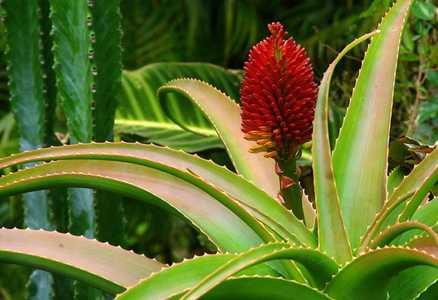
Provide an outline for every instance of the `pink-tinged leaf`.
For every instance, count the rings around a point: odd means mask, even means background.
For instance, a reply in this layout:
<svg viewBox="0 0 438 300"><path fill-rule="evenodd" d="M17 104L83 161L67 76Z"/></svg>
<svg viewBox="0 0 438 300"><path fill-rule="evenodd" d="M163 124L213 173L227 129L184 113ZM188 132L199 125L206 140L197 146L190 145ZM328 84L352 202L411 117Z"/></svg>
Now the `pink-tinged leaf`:
<svg viewBox="0 0 438 300"><path fill-rule="evenodd" d="M249 150L253 145L251 142L244 139L244 135L240 128L241 124L240 107L227 96L207 83L193 79L178 79L170 82L163 86L159 90L163 105L166 105L164 95L169 92L174 92L182 94L186 96L195 104L200 108L216 130L220 138L223 142L234 165L238 173L265 191L270 195L275 198L279 191L279 184L278 177L275 173L274 164L274 160L265 158L261 153L258 154L250 153ZM179 122L175 118L174 122Z"/></svg>
<svg viewBox="0 0 438 300"><path fill-rule="evenodd" d="M67 160L51 162L7 175L0 178L0 196L6 196L36 190L50 188L59 186L96 188L111 191L169 209L178 213L193 223L193 225L208 236L220 251L239 252L271 240L272 237L267 230L250 215L238 213L239 207L235 202L224 193L198 179L198 186L174 175L144 166L129 163L98 160ZM287 274L290 264L284 262L272 267L262 266L262 271L274 274L278 273Z"/></svg>
<svg viewBox="0 0 438 300"><path fill-rule="evenodd" d="M333 154L333 165L337 188L339 193L341 209L343 213L344 221L353 249L357 247L363 234L385 202L387 193L387 172L389 136L395 78L401 34L412 0L398 0L388 12L379 27L380 33L373 37L364 59L340 133Z"/></svg>
<svg viewBox="0 0 438 300"><path fill-rule="evenodd" d="M370 243L369 248L375 248L382 247L388 245L399 236L408 231L415 229L420 230L424 232L429 235L431 239L435 242L435 246L438 246L438 237L431 227L417 221L405 221L407 222L398 223L391 226L383 231Z"/></svg>
<svg viewBox="0 0 438 300"><path fill-rule="evenodd" d="M61 274L81 281L110 293L120 293L140 280L163 268L162 264L154 260L114 246L85 238L62 233L39 230L6 229L0 228L0 262L20 264Z"/></svg>
<svg viewBox="0 0 438 300"><path fill-rule="evenodd" d="M91 143L93 144L72 145L43 149L20 153L0 160L0 170L19 164L35 161L44 161L78 159L94 159L129 162L135 164L146 166L178 176L185 175L186 179L199 177L230 195L258 219L284 239L295 243L313 247L316 243L314 238L301 221L296 218L279 203L260 189L243 178L230 171L211 162L183 152L157 146L134 143Z"/></svg>
<svg viewBox="0 0 438 300"><path fill-rule="evenodd" d="M341 211L339 205L339 198L335 183L335 179L333 173L331 149L329 140L328 117L329 92L331 79L335 68L337 64L347 52L363 41L366 40L377 32L373 32L353 41L344 49L330 65L324 75L320 85L317 104L315 113L312 150L312 160L314 175L315 199L318 217L318 236L319 248L324 252L331 256L335 257L338 263L344 263L352 258L352 252L344 225Z"/></svg>

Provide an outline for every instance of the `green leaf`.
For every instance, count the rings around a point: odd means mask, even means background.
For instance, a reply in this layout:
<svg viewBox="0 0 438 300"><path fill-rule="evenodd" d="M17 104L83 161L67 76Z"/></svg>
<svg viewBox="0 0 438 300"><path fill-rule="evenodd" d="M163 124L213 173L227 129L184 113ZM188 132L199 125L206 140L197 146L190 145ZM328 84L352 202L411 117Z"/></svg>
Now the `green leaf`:
<svg viewBox="0 0 438 300"><path fill-rule="evenodd" d="M171 205L180 213L189 219L216 242L220 249L239 252L246 249L243 245L256 245L262 241L244 222L235 216L215 199L200 189L172 175L146 167L128 163L97 160L71 160L67 161L59 161L45 164L0 177L0 184L2 188L0 194L4 196L42 188L46 186L74 186L96 188L119 192L127 196L132 196L136 194L135 199L156 202L152 203L169 209ZM150 197L149 193L166 201L162 202ZM230 234L233 230L235 234Z"/></svg>
<svg viewBox="0 0 438 300"><path fill-rule="evenodd" d="M204 180L224 191L231 196L252 213L261 221L285 240L312 247L317 246L314 238L308 229L286 209L280 204L254 185L232 172L211 162L183 152L152 145L121 143L109 143L99 144L94 143L81 145L71 145L60 147L54 147L27 152L0 159L0 170L15 165L33 161L47 161L59 159L97 159L123 161L143 165L170 173L177 176L184 174L186 179L192 178L195 174ZM190 170L191 177L187 177L186 170Z"/></svg>
<svg viewBox="0 0 438 300"><path fill-rule="evenodd" d="M319 291L309 286L292 281L285 280L280 278L262 277L240 277L236 278L232 278L223 282L218 286L214 288L201 298L204 300L219 300L223 299L234 300L244 299L259 300L273 299L280 300L329 300L331 298Z"/></svg>
<svg viewBox="0 0 438 300"><path fill-rule="evenodd" d="M239 96L239 77L234 73L217 66L205 63L155 63L134 71L124 71L123 76L123 89L120 104L117 110L116 125L116 131L120 134L132 134L145 137L148 141L191 152L195 152L212 148L223 148L223 145L214 129L199 109L183 96L179 95L167 95L172 102L172 106L168 111L173 117L178 118L180 123L184 124L184 128L190 128L189 132L172 121L161 107L156 93L160 86L173 79L184 77L196 78L208 82L237 100Z"/></svg>
<svg viewBox="0 0 438 300"><path fill-rule="evenodd" d="M323 288L336 272L338 268L335 262L317 250L310 249L294 248L290 245L282 243L268 244L247 251L230 260L220 267L204 278L186 293L181 299L197 299L199 298L228 278L245 269L263 262L279 259L291 259L303 265L309 272L312 279L312 283L318 288Z"/></svg>
<svg viewBox="0 0 438 300"><path fill-rule="evenodd" d="M358 246L360 238L385 202L387 190L387 171L389 131L392 108L394 84L397 64L398 50L403 27L412 0L398 0L384 18L379 27L380 33L374 36L366 54L353 92L350 104L333 153L333 167L340 199L340 203L346 228L353 248Z"/></svg>
<svg viewBox="0 0 438 300"><path fill-rule="evenodd" d="M390 280L400 272L414 266L425 265L432 266L438 268L438 259L423 252L411 249L391 247L375 250L362 255L358 257L340 271L329 284L325 292L329 295L338 300L367 300L371 299L376 300L386 300L388 287Z"/></svg>
<svg viewBox="0 0 438 300"><path fill-rule="evenodd" d="M186 96L203 111L205 115L210 121L218 133L225 146L232 161L238 173L265 191L273 197L276 197L279 191L279 182L278 177L274 171L274 160L265 158L262 153L255 154L248 151L251 146L251 142L244 139L243 134L240 128L241 124L240 111L239 106L223 93L206 83L198 80L188 79L179 79L170 82L160 88L158 93L161 97L163 106L172 104L165 101L164 95L170 92L175 92ZM178 118L173 120L178 122ZM183 124L177 123L181 126Z"/></svg>
<svg viewBox="0 0 438 300"><path fill-rule="evenodd" d="M421 199L423 198L437 180L438 174L438 147L430 153L413 169L409 175L405 177L399 185L393 192L391 196L382 209L376 216L373 222L362 239L361 244L361 249L363 249L369 242L381 229L385 225L387 226L392 224L397 220L394 216L400 214L400 206L409 200L408 212L410 213L405 215L407 219L417 209Z"/></svg>
<svg viewBox="0 0 438 300"><path fill-rule="evenodd" d="M352 258L352 252L343 222L342 214L339 205L339 198L335 183L335 179L333 174L332 159L329 136L328 119L330 82L335 68L337 64L348 51L355 47L359 43L369 38L377 32L374 32L363 36L346 46L343 50L330 65L324 74L320 84L315 114L313 135L312 138L312 162L314 173L315 200L318 216L318 236L319 248L325 253L334 257L340 263L344 263Z"/></svg>
<svg viewBox="0 0 438 300"><path fill-rule="evenodd" d="M49 187L70 186L93 188L114 192L166 208L178 213L187 219L202 232L207 235L220 251L226 251L239 252L268 241L272 238L268 231L250 215L240 208L229 196L199 179L196 185L183 179L167 173L143 166L122 162L116 162L97 160L72 160L53 162L7 175L0 178L0 197ZM283 267L277 264L275 273L271 268L262 267L270 274L283 273L287 272ZM187 177L192 176L187 171Z"/></svg>
<svg viewBox="0 0 438 300"><path fill-rule="evenodd" d="M370 243L369 248L375 248L382 247L388 245L399 236L406 232L411 231L409 230L417 229L428 234L434 240L436 245L438 246L438 237L431 227L417 221L406 221L404 222L395 224L391 226L383 231Z"/></svg>
<svg viewBox="0 0 438 300"><path fill-rule="evenodd" d="M181 263L175 264L145 279L141 282L131 287L121 295L118 295L116 299L137 299L148 300L165 299L175 294L178 294L193 286L213 271L232 259L238 255L234 254L221 254L219 255L206 255L189 260L186 260Z"/></svg>
<svg viewBox="0 0 438 300"><path fill-rule="evenodd" d="M427 203L416 211L414 215L412 217L413 220L417 220L421 222L430 226L433 226L437 224L438 220L438 203L437 198L435 198Z"/></svg>
<svg viewBox="0 0 438 300"><path fill-rule="evenodd" d="M438 180L438 148L436 148L419 164L415 167L407 177L406 176L399 186L394 192L392 196L389 200L389 204L397 203L399 199L411 192L415 192L415 194L409 202L401 218L404 220L410 217L414 214L424 197L430 190Z"/></svg>
<svg viewBox="0 0 438 300"><path fill-rule="evenodd" d="M267 244L247 251L241 254L225 254L196 258L173 266L159 273L154 275L128 290L117 298L120 299L162 299L184 291L190 289L189 293L184 295L183 298L197 299L229 277L259 263L271 260L282 259L292 259L304 265L309 271L317 286L323 286L333 275L337 270L337 266L335 262L318 251L313 249L291 248L291 245L283 243L276 243L274 244Z"/></svg>
<svg viewBox="0 0 438 300"><path fill-rule="evenodd" d="M414 16L422 20L430 21L434 19L436 8L433 4L422 0L416 0L412 8L412 12Z"/></svg>
<svg viewBox="0 0 438 300"><path fill-rule="evenodd" d="M429 83L436 87L438 87L438 71L436 70L431 69L427 71L426 78Z"/></svg>
<svg viewBox="0 0 438 300"><path fill-rule="evenodd" d="M436 224L438 223L438 202L435 198L418 209L412 217L411 220L420 222L424 224L433 228L437 232ZM405 233L401 236L395 240L395 244L400 245L410 245L408 246L416 245L415 238L418 237L423 239L423 232L418 230L412 230ZM432 244L435 241L431 240Z"/></svg>
<svg viewBox="0 0 438 300"><path fill-rule="evenodd" d="M388 288L389 292L389 299L394 300L419 299L418 297L437 282L438 278L438 271L436 268L428 266L417 266L401 272L392 280Z"/></svg>
<svg viewBox="0 0 438 300"><path fill-rule="evenodd" d="M392 197L391 196L393 192L400 184L404 178L404 174L402 168L400 168L399 166L392 170L388 177L388 185L387 189L388 193L388 197Z"/></svg>
<svg viewBox="0 0 438 300"><path fill-rule="evenodd" d="M126 250L81 237L55 232L36 230L5 229L0 228L0 261L39 268L71 277L80 280L110 293L119 293L127 287L137 283L141 279L161 269L163 265L153 260Z"/></svg>
<svg viewBox="0 0 438 300"><path fill-rule="evenodd" d="M177 176L181 176L181 172L185 173L190 169L190 175L196 175L230 195L276 233L286 240L312 247L316 246L315 239L302 222L298 220L280 204L254 185L232 172L211 162L183 152L152 145L121 143L109 143L99 144L94 143L79 145L71 145L60 147L54 147L16 154L12 156L0 159L0 170L19 164L35 161L47 161L61 159L96 159L122 161L143 165L170 173Z"/></svg>

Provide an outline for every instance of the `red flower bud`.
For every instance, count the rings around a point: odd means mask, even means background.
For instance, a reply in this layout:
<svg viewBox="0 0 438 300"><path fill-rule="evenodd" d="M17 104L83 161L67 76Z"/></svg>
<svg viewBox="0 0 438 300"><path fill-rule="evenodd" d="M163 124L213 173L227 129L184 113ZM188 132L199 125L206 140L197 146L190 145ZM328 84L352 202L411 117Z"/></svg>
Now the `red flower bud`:
<svg viewBox="0 0 438 300"><path fill-rule="evenodd" d="M242 128L246 139L256 141L257 145L251 148L251 152L269 152L264 156L279 159L286 159L293 155L299 145L311 139L313 119L317 93L317 87L314 81L312 67L304 49L296 43L292 38L284 39L287 34L280 23L276 22L268 25L271 35L254 46L250 51L249 58L244 67L244 77L241 87L241 106Z"/></svg>

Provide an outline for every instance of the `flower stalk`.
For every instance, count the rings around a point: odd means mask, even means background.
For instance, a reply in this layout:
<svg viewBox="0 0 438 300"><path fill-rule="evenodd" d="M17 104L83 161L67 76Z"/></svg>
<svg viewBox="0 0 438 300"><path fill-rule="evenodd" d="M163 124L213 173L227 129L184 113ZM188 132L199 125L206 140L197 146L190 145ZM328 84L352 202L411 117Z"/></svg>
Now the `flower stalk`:
<svg viewBox="0 0 438 300"><path fill-rule="evenodd" d="M299 173L296 166L296 157L301 144L311 139L312 125L317 92L317 88L313 78L313 70L304 49L291 38L285 39L287 33L279 22L268 24L271 35L257 44L251 49L248 60L245 64L245 73L241 89L242 115L242 129L245 134L245 138L255 142L254 146L249 149L252 153L265 152L265 157L274 159L276 163L276 171L280 179L279 199L299 217L303 216L301 200L302 194L299 184Z"/></svg>

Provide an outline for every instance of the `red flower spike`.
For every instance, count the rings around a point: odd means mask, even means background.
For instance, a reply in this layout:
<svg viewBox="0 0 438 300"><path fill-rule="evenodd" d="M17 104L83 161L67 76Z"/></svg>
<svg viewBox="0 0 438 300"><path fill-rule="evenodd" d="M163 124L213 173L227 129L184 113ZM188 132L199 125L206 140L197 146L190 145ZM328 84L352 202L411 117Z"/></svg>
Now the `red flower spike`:
<svg viewBox="0 0 438 300"><path fill-rule="evenodd" d="M268 25L271 35L254 46L250 51L249 58L244 67L245 72L241 87L241 106L242 128L246 139L256 141L257 145L251 148L250 152L267 152L264 156L278 159L287 159L294 155L299 145L310 140L312 132L312 125L317 93L317 87L314 81L312 67L304 49L296 43L292 38L284 39L287 34L279 22L275 22Z"/></svg>

